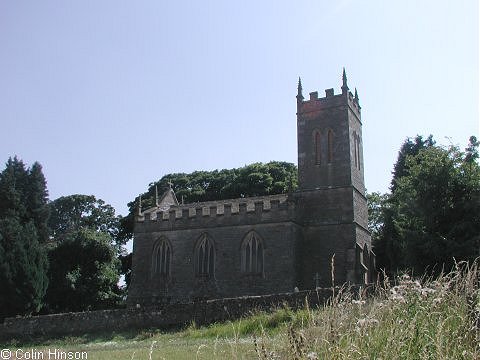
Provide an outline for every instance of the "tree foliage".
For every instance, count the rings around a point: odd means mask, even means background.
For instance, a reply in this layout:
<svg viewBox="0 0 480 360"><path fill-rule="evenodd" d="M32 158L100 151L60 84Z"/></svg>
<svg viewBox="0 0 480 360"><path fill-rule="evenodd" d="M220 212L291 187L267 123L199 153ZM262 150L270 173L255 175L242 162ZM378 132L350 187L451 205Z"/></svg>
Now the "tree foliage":
<svg viewBox="0 0 480 360"><path fill-rule="evenodd" d="M0 318L18 314L27 314L39 311L48 283L46 274L48 266L46 253L42 244L48 240L48 230L47 226L48 210L47 206L48 194L45 181L40 164L36 163L28 169L23 162L15 157L8 160L5 168L0 174L0 281L2 288L0 295Z"/></svg>
<svg viewBox="0 0 480 360"><path fill-rule="evenodd" d="M115 209L110 205L92 195L82 195L76 194L58 198L49 204L50 211L49 226L51 236L57 241L61 241L64 235L76 230L83 228L88 228L100 232L108 233L118 246L123 245L125 242L119 236L119 223L120 217L115 215Z"/></svg>
<svg viewBox="0 0 480 360"><path fill-rule="evenodd" d="M47 221L49 216L47 203L48 201L48 192L46 186L46 181L40 164L36 161L29 170L22 161L16 157L8 159L6 166L0 177L0 218L11 217L16 217L23 223L33 221L41 243L48 241L48 228Z"/></svg>
<svg viewBox="0 0 480 360"><path fill-rule="evenodd" d="M47 312L72 311L79 311L104 308L117 304L120 299L120 292L117 285L119 279L121 246L123 243L119 237L119 217L116 217L113 207L91 195L80 195L76 194L59 198L49 204L51 216L49 222L54 245L49 252L50 269L49 274L50 285L47 291Z"/></svg>
<svg viewBox="0 0 480 360"><path fill-rule="evenodd" d="M177 173L165 175L159 180L150 184L147 191L139 195L142 199L142 207L147 208L154 205L155 188L156 186L160 194L169 188L171 183L179 201L187 203L229 199L286 193L297 188L297 168L293 163L272 161L268 163L255 163L239 168L208 171L196 171L188 174L184 173ZM135 209L138 204L135 200L128 204L130 210L129 215L123 218L121 222L121 238L131 238L133 234L133 225Z"/></svg>
<svg viewBox="0 0 480 360"><path fill-rule="evenodd" d="M0 299L0 319L9 316L20 314L28 314L38 312L43 304L43 299L48 282L46 271L48 265L45 252L38 240L38 235L33 220L23 225L14 217L9 217L0 220L0 281L2 288Z"/></svg>
<svg viewBox="0 0 480 360"><path fill-rule="evenodd" d="M61 242L49 252L50 269L49 271L50 285L47 292L46 300L48 312L82 311L114 307L120 300L120 295L117 286L120 264L115 250L111 243L111 238L108 233L99 231L92 228L82 227L65 233Z"/></svg>
<svg viewBox="0 0 480 360"><path fill-rule="evenodd" d="M368 220L368 228L370 232L372 237L372 241L375 241L379 237L385 221L384 218L384 209L385 203L388 198L388 194L382 194L378 192L367 193Z"/></svg>
<svg viewBox="0 0 480 360"><path fill-rule="evenodd" d="M434 146L435 142L432 135L429 135L425 140L422 135L417 135L414 139L410 138L407 138L401 147L399 151L397 160L395 164L394 163L393 175L390 188L393 194L395 193L397 186L397 181L407 174L407 167L406 163L407 157L415 156L423 149Z"/></svg>
<svg viewBox="0 0 480 360"><path fill-rule="evenodd" d="M392 192L384 203L382 211L384 222L375 244L379 265L391 272L397 269L412 269L419 274L425 271L439 272L444 267L450 270L455 260L472 260L480 254L480 168L476 160L478 156L478 143L473 136L465 152L454 146L447 148L435 145L430 136L428 142L418 141L419 146L406 156L400 156L395 168L402 169L401 172L394 172Z"/></svg>

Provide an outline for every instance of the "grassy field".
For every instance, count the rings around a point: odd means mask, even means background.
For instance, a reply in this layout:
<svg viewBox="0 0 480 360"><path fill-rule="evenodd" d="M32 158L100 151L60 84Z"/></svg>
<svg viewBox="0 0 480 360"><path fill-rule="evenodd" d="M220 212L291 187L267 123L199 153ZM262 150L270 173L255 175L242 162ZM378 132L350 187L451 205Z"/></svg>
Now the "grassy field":
<svg viewBox="0 0 480 360"><path fill-rule="evenodd" d="M356 297L347 291L339 291L329 304L319 309L305 308L296 312L284 307L270 313L257 313L237 321L201 327L192 324L185 329L166 333L151 331L66 338L27 344L13 342L1 346L14 352L21 348L20 354L27 358L23 352L44 353L44 359L48 358L48 350L58 349L80 357L85 352L90 359L298 359L480 359L480 315L479 270L477 264L470 266L461 263L456 271L432 280L415 280L405 275L396 281L394 286L387 281L378 287L374 295L367 298L358 293Z"/></svg>

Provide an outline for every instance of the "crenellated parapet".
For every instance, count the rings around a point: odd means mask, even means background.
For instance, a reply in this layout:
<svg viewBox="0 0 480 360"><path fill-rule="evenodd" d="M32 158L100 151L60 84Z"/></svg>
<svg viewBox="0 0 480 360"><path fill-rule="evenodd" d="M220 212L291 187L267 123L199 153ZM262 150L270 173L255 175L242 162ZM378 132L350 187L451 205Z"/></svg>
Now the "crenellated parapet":
<svg viewBox="0 0 480 360"><path fill-rule="evenodd" d="M167 210L162 210L154 207L136 215L135 227L137 233L148 227L148 231L159 231L211 227L264 223L281 222L293 220L294 216L294 203L292 198L285 194L268 196L244 198L209 202L201 202L176 206L172 206Z"/></svg>
<svg viewBox="0 0 480 360"><path fill-rule="evenodd" d="M309 113L315 114L316 112L330 108L348 105L355 114L360 118L361 107L359 103L359 99L357 89L354 94L348 90L346 74L344 69L342 78L343 84L341 88L342 92L339 94L335 94L334 88L326 89L325 92L325 97L319 97L318 91L310 92L309 95L309 99L304 99L302 92L302 86L301 81L299 79L297 99L297 115L305 115L308 119Z"/></svg>

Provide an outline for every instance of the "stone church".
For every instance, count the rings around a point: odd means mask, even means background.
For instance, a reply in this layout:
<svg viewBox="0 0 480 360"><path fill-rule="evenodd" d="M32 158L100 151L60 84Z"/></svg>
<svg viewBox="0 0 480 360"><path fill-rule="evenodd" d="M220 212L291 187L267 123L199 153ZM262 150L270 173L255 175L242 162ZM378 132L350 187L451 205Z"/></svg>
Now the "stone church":
<svg viewBox="0 0 480 360"><path fill-rule="evenodd" d="M311 92L308 100L303 97L300 79L298 85L297 103L298 189L288 194L214 201L180 205L171 189L156 199L156 206L142 211L140 206L135 219L132 276L128 299L129 306L189 302L195 300L290 292L296 288L300 290L331 286L332 257L335 283L340 285L346 282L359 284L372 282L374 263L370 234L367 228L368 221L363 159L361 109L356 89L354 96L349 90L344 69L341 93L336 95L333 88L325 90L325 97L318 97L318 92Z"/></svg>

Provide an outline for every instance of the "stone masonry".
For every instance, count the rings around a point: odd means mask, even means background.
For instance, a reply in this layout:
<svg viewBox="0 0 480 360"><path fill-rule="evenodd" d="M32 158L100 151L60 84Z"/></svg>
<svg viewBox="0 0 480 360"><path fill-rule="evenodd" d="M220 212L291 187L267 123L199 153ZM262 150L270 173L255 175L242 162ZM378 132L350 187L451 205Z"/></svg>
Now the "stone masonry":
<svg viewBox="0 0 480 360"><path fill-rule="evenodd" d="M311 92L309 100L304 99L300 80L298 85L297 110L298 166L299 187L295 192L288 194L179 205L171 188L156 202L156 206L144 211L139 207L134 229L133 274L128 299L129 307L147 306L251 295L262 295L313 289L332 285L332 257L335 283L365 284L373 281L374 255L371 250L371 241L367 226L368 220L364 181L361 110L356 89L354 96L349 90L344 70L341 94L335 95L333 89L326 90L326 96L320 99L317 92Z"/></svg>

